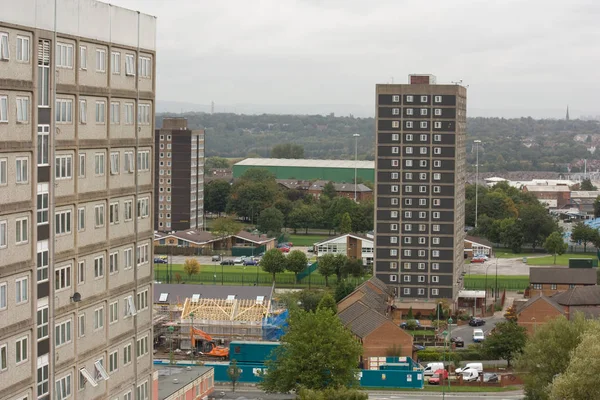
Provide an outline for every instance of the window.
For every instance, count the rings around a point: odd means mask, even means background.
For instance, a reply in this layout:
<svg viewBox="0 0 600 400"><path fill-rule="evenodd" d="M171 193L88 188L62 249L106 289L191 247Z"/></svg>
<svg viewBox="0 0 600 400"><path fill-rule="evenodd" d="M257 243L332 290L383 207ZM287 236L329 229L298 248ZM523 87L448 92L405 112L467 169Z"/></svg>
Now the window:
<svg viewBox="0 0 600 400"><path fill-rule="evenodd" d="M441 122L437 121L439 122L434 122L434 128L437 129L441 129L442 125L441 127ZM439 138L439 135L438 136Z"/></svg>
<svg viewBox="0 0 600 400"><path fill-rule="evenodd" d="M132 248L128 248L123 251L123 261L124 269L127 269L132 268L133 264L133 250Z"/></svg>
<svg viewBox="0 0 600 400"><path fill-rule="evenodd" d="M25 123L29 122L29 98L27 97L17 97L16 101L17 103L17 123Z"/></svg>
<svg viewBox="0 0 600 400"><path fill-rule="evenodd" d="M28 281L28 277L24 277L22 278L16 279L15 290L15 300L17 305L20 304L26 303L28 300L28 288L29 290Z"/></svg>
<svg viewBox="0 0 600 400"><path fill-rule="evenodd" d="M442 96L435 96L434 98L434 102L437 103L441 103L442 101Z"/></svg>
<svg viewBox="0 0 600 400"><path fill-rule="evenodd" d="M16 244L20 244L27 243L28 241L28 218L21 218L16 220Z"/></svg>
<svg viewBox="0 0 600 400"><path fill-rule="evenodd" d="M399 165L399 160L391 160L391 166L394 167L398 167Z"/></svg>
<svg viewBox="0 0 600 400"><path fill-rule="evenodd" d="M148 352L148 336L145 336L137 340L137 347L136 356L139 357L146 355Z"/></svg>
<svg viewBox="0 0 600 400"><path fill-rule="evenodd" d="M17 364L19 364L28 360L28 335L17 340L15 344L15 360Z"/></svg>
<svg viewBox="0 0 600 400"><path fill-rule="evenodd" d="M432 252L432 256L436 258L439 258L440 255L439 250L433 250Z"/></svg>
<svg viewBox="0 0 600 400"><path fill-rule="evenodd" d="M435 135L434 136L434 141L439 142L441 141L441 135L437 134Z"/></svg>
<svg viewBox="0 0 600 400"><path fill-rule="evenodd" d="M37 368L37 397L39 398L44 396L49 393L49 367L47 364L41 366Z"/></svg>
<svg viewBox="0 0 600 400"><path fill-rule="evenodd" d="M393 218L397 218L398 216L398 211L391 211L390 213L390 217Z"/></svg>
<svg viewBox="0 0 600 400"><path fill-rule="evenodd" d="M419 179L422 180L426 180L427 178L427 174L425 173L420 173L419 175Z"/></svg>
<svg viewBox="0 0 600 400"><path fill-rule="evenodd" d="M102 49L97 49L96 52L96 71L99 72L105 72L106 70L106 51Z"/></svg>
<svg viewBox="0 0 600 400"><path fill-rule="evenodd" d="M99 176L104 175L105 171L105 153L95 153L95 159L94 157L95 165L95 175Z"/></svg>
<svg viewBox="0 0 600 400"><path fill-rule="evenodd" d="M419 232L425 232L427 229L426 225L424 224L420 224L419 227Z"/></svg>
<svg viewBox="0 0 600 400"><path fill-rule="evenodd" d="M441 161L439 160L434 160L434 167L436 168L440 168L441 166Z"/></svg>
<svg viewBox="0 0 600 400"><path fill-rule="evenodd" d="M8 122L8 100L7 96L0 96L0 122Z"/></svg>
<svg viewBox="0 0 600 400"><path fill-rule="evenodd" d="M55 161L55 179L72 179L72 155L59 155L61 156L56 156Z"/></svg>
<svg viewBox="0 0 600 400"><path fill-rule="evenodd" d="M77 212L78 220L78 231L80 232L85 230L85 226L86 212L85 207L80 207Z"/></svg>
<svg viewBox="0 0 600 400"><path fill-rule="evenodd" d="M440 239L439 237L436 237L432 238L432 243L436 245L439 245L440 243Z"/></svg>
<svg viewBox="0 0 600 400"><path fill-rule="evenodd" d="M148 217L149 213L149 198L141 198L143 199L138 199L137 204L137 214L138 218L144 218Z"/></svg>
<svg viewBox="0 0 600 400"><path fill-rule="evenodd" d="M428 112L428 109L424 108L420 109L420 115L423 116L427 116Z"/></svg>
<svg viewBox="0 0 600 400"><path fill-rule="evenodd" d="M104 218L105 214L104 205L102 204L100 205L96 205L95 208L95 226L96 228L103 227L104 225Z"/></svg>
<svg viewBox="0 0 600 400"><path fill-rule="evenodd" d="M411 134L406 134L405 137L407 142L413 141L413 135Z"/></svg>
<svg viewBox="0 0 600 400"><path fill-rule="evenodd" d="M412 186L405 186L405 192L407 193L411 193L412 191Z"/></svg>
<svg viewBox="0 0 600 400"><path fill-rule="evenodd" d="M7 176L8 175L7 168L7 159L5 158L0 158L0 185L6 185L7 183Z"/></svg>
<svg viewBox="0 0 600 400"><path fill-rule="evenodd" d="M400 109L398 108L392 108L392 115L400 115Z"/></svg>
<svg viewBox="0 0 600 400"><path fill-rule="evenodd" d="M392 98L392 102L400 102L400 96L398 95L393 95Z"/></svg>
<svg viewBox="0 0 600 400"><path fill-rule="evenodd" d="M128 296L124 298L124 316L126 317L133 316L137 315L137 312L136 307L133 300L133 296Z"/></svg>
<svg viewBox="0 0 600 400"><path fill-rule="evenodd" d="M433 205L436 206L440 206L440 199L433 199Z"/></svg>
<svg viewBox="0 0 600 400"><path fill-rule="evenodd" d="M409 237L404 237L404 243L407 244L411 244L411 239L413 238Z"/></svg>
<svg viewBox="0 0 600 400"><path fill-rule="evenodd" d="M435 180L439 180L437 181L441 180L441 174L439 173L434 173L433 175L433 179Z"/></svg>
<svg viewBox="0 0 600 400"><path fill-rule="evenodd" d="M412 212L410 211L405 211L404 213L404 217L407 218L412 218Z"/></svg>
<svg viewBox="0 0 600 400"><path fill-rule="evenodd" d="M419 250L418 252L418 256L420 257L424 257L425 255L425 250Z"/></svg>
<svg viewBox="0 0 600 400"><path fill-rule="evenodd" d="M439 147L434 147L434 154L439 155L441 154L441 148Z"/></svg>
<svg viewBox="0 0 600 400"><path fill-rule="evenodd" d="M425 244L426 242L426 238L422 237L419 237L418 239L418 243L421 244Z"/></svg>
<svg viewBox="0 0 600 400"><path fill-rule="evenodd" d="M84 337L85 335L85 331L86 319L85 314L79 314L78 319L78 336L80 337Z"/></svg>
<svg viewBox="0 0 600 400"><path fill-rule="evenodd" d="M120 52L111 52L111 69L113 74L120 74L120 64L121 56Z"/></svg>
<svg viewBox="0 0 600 400"><path fill-rule="evenodd" d="M148 263L149 259L148 243L143 245L141 245L137 246L137 265L139 266L143 264Z"/></svg>
<svg viewBox="0 0 600 400"><path fill-rule="evenodd" d="M37 282L39 283L48 280L49 256L48 245L48 241L42 241L37 243Z"/></svg>
<svg viewBox="0 0 600 400"><path fill-rule="evenodd" d="M390 269L397 269L398 265L398 263L396 262L390 262Z"/></svg>
<svg viewBox="0 0 600 400"><path fill-rule="evenodd" d="M55 213L55 232L57 235L64 234L71 234L71 210L65 210L63 211L59 211Z"/></svg>
<svg viewBox="0 0 600 400"><path fill-rule="evenodd" d="M432 230L435 232L439 232L440 230L440 225L435 224L434 226L433 224Z"/></svg>
<svg viewBox="0 0 600 400"><path fill-rule="evenodd" d="M55 384L56 400L63 400L69 398L71 395L71 374L68 375L56 381Z"/></svg>
<svg viewBox="0 0 600 400"><path fill-rule="evenodd" d="M7 283L0 283L0 310L8 308L7 307Z"/></svg>
<svg viewBox="0 0 600 400"><path fill-rule="evenodd" d="M131 354L131 344L127 344L123 349L123 365L126 365L130 363L132 355Z"/></svg>
<svg viewBox="0 0 600 400"><path fill-rule="evenodd" d="M392 121L392 128L399 128L400 126L400 122L398 121Z"/></svg>
<svg viewBox="0 0 600 400"><path fill-rule="evenodd" d="M398 253L398 250L396 249L391 249L390 252L390 256L394 257L398 255L397 251Z"/></svg>
<svg viewBox="0 0 600 400"><path fill-rule="evenodd" d="M134 104L132 103L125 103L124 106L125 110L124 108L125 124L128 125L132 125L134 122Z"/></svg>
<svg viewBox="0 0 600 400"><path fill-rule="evenodd" d="M138 123L142 125L146 125L150 124L150 105L148 104L139 104L138 107Z"/></svg>
<svg viewBox="0 0 600 400"><path fill-rule="evenodd" d="M110 224L114 224L119 223L119 203L117 202L115 203L111 203L109 206L109 222Z"/></svg>
<svg viewBox="0 0 600 400"><path fill-rule="evenodd" d="M110 173L111 175L115 175L119 174L119 167L120 153L118 152L111 152L110 157Z"/></svg>
<svg viewBox="0 0 600 400"><path fill-rule="evenodd" d="M126 200L128 201L124 201L124 220L127 221L131 220L132 218L132 205L133 201L131 200Z"/></svg>
<svg viewBox="0 0 600 400"><path fill-rule="evenodd" d="M393 244L397 244L398 242L398 238L397 236L394 236L390 237L390 243Z"/></svg>
<svg viewBox="0 0 600 400"><path fill-rule="evenodd" d="M147 57L139 57L139 76L143 78L150 78L151 76L151 72L152 68L151 63L151 59Z"/></svg>
<svg viewBox="0 0 600 400"><path fill-rule="evenodd" d="M390 230L393 231L397 231L398 229L398 225L396 224L390 224Z"/></svg>
<svg viewBox="0 0 600 400"><path fill-rule="evenodd" d="M37 310L37 335L38 341L47 338L49 333L48 330L48 308L47 306Z"/></svg>
<svg viewBox="0 0 600 400"><path fill-rule="evenodd" d="M118 272L118 252L114 252L109 255L109 273L112 274Z"/></svg>
<svg viewBox="0 0 600 400"><path fill-rule="evenodd" d="M392 141L399 141L399 134L392 134Z"/></svg>
<svg viewBox="0 0 600 400"><path fill-rule="evenodd" d="M424 270L425 268L425 263L421 262L419 263L418 264L418 269L420 270Z"/></svg>
<svg viewBox="0 0 600 400"><path fill-rule="evenodd" d="M95 117L96 123L100 124L104 124L105 122L105 107L106 103L103 101L96 101L95 106Z"/></svg>
<svg viewBox="0 0 600 400"><path fill-rule="evenodd" d="M551 284L551 288L552 290L556 290L557 289L557 285L555 284Z"/></svg>
<svg viewBox="0 0 600 400"><path fill-rule="evenodd" d="M144 310L148 308L148 290L145 290L140 292L136 294L137 307L137 311L139 311Z"/></svg>
<svg viewBox="0 0 600 400"><path fill-rule="evenodd" d="M426 206L427 204L427 199L419 199L419 206Z"/></svg>
<svg viewBox="0 0 600 400"><path fill-rule="evenodd" d="M97 330L103 328L104 324L104 310L102 306L101 308L95 309L94 312L94 330Z"/></svg>
<svg viewBox="0 0 600 400"><path fill-rule="evenodd" d="M398 180L399 178L399 174L397 172L393 172L392 174L391 172L391 179L394 180Z"/></svg>
<svg viewBox="0 0 600 400"><path fill-rule="evenodd" d="M138 171L149 171L149 151L138 151L137 159L138 165Z"/></svg>
<svg viewBox="0 0 600 400"><path fill-rule="evenodd" d="M73 101L70 99L56 99L56 107L55 114L57 123L72 123L72 111Z"/></svg>
<svg viewBox="0 0 600 400"><path fill-rule="evenodd" d="M148 400L149 390L148 382L147 381L142 384L138 386L137 387L136 400ZM146 344L147 342L147 337L146 339Z"/></svg>
<svg viewBox="0 0 600 400"><path fill-rule="evenodd" d="M404 282L410 282L411 280L411 276L409 275L404 275L403 278Z"/></svg>
<svg viewBox="0 0 600 400"><path fill-rule="evenodd" d="M119 124L120 122L120 103L118 102L111 102L110 107L110 118L111 124Z"/></svg>
<svg viewBox="0 0 600 400"><path fill-rule="evenodd" d="M398 185L392 185L391 188L391 192L396 193L397 193L399 189Z"/></svg>
<svg viewBox="0 0 600 400"><path fill-rule="evenodd" d="M16 159L16 183L20 183L23 184L28 182L28 158L26 157L20 157Z"/></svg>
<svg viewBox="0 0 600 400"><path fill-rule="evenodd" d="M439 270L439 263L432 263L432 270Z"/></svg>
<svg viewBox="0 0 600 400"><path fill-rule="evenodd" d="M109 304L109 324L112 324L118 321L118 301Z"/></svg>
<svg viewBox="0 0 600 400"><path fill-rule="evenodd" d="M407 95L406 98L406 102L412 102L414 101L414 97L411 95Z"/></svg>
<svg viewBox="0 0 600 400"><path fill-rule="evenodd" d="M407 257L411 256L411 250L407 249L405 250L404 251L404 256L409 256Z"/></svg>
<svg viewBox="0 0 600 400"><path fill-rule="evenodd" d="M406 150L406 154L413 154L413 148L411 147L406 147L405 150Z"/></svg>
<svg viewBox="0 0 600 400"><path fill-rule="evenodd" d="M427 191L427 187L425 186L419 186L419 192L422 193L426 193Z"/></svg>
<svg viewBox="0 0 600 400"><path fill-rule="evenodd" d="M80 46L79 48L80 52L79 50L80 57L79 55L80 66L79 66L81 70L87 70L87 47L85 46Z"/></svg>
<svg viewBox="0 0 600 400"><path fill-rule="evenodd" d="M390 282L396 282L397 280L397 276L395 275L390 275Z"/></svg>
<svg viewBox="0 0 600 400"><path fill-rule="evenodd" d="M420 124L420 128L424 129L427 128L428 124L428 122L426 121L421 121Z"/></svg>
<svg viewBox="0 0 600 400"><path fill-rule="evenodd" d="M125 152L124 153L124 171L127 173L133 173L134 171L134 159L133 152L129 151Z"/></svg>
<svg viewBox="0 0 600 400"><path fill-rule="evenodd" d="M540 290L542 289L542 284L533 284L532 287L533 285L533 289Z"/></svg>
<svg viewBox="0 0 600 400"><path fill-rule="evenodd" d="M406 114L407 116L411 116L414 115L414 110L411 108L407 108L406 110Z"/></svg>
<svg viewBox="0 0 600 400"><path fill-rule="evenodd" d="M427 160L420 160L419 164L421 168L422 167L427 167Z"/></svg>
<svg viewBox="0 0 600 400"><path fill-rule="evenodd" d="M49 160L48 156L49 152L49 125L38 125L37 148L38 154L38 158L37 160L38 166L44 166L48 165ZM0 99L0 115L1 113L1 97ZM1 115L0 118L1 121Z"/></svg>
<svg viewBox="0 0 600 400"><path fill-rule="evenodd" d="M424 95L420 97L420 100L422 103L426 103L428 100L428 96Z"/></svg>
<svg viewBox="0 0 600 400"><path fill-rule="evenodd" d="M432 296L436 296L439 295L439 289L431 289L431 292Z"/></svg>
<svg viewBox="0 0 600 400"><path fill-rule="evenodd" d="M60 68L73 68L73 45L59 42L57 42L56 53L56 66Z"/></svg>
<svg viewBox="0 0 600 400"><path fill-rule="evenodd" d="M421 134L420 137L420 141L425 142L427 141L427 134Z"/></svg>
<svg viewBox="0 0 600 400"><path fill-rule="evenodd" d="M441 189L441 187L439 186L433 186L433 192L436 193L440 193Z"/></svg>
<svg viewBox="0 0 600 400"><path fill-rule="evenodd" d="M108 372L111 373L115 372L118 368L118 351L115 351L109 354L109 368Z"/></svg>
<svg viewBox="0 0 600 400"><path fill-rule="evenodd" d="M399 201L399 199L397 198L392 198L391 201L391 205L398 205Z"/></svg>
<svg viewBox="0 0 600 400"><path fill-rule="evenodd" d="M398 154L399 152L399 148L397 147L392 147L392 154Z"/></svg>
<svg viewBox="0 0 600 400"><path fill-rule="evenodd" d="M66 344L71 342L71 319L63 322L56 324L55 329L55 341L56 347Z"/></svg>
<svg viewBox="0 0 600 400"><path fill-rule="evenodd" d="M104 256L99 256L94 259L94 276L95 278L99 278L104 276Z"/></svg>
<svg viewBox="0 0 600 400"><path fill-rule="evenodd" d="M85 261L83 260L78 262L78 273L77 271L78 279L78 283L80 284L84 283L85 279Z"/></svg>
<svg viewBox="0 0 600 400"><path fill-rule="evenodd" d="M408 232L412 230L412 225L410 224L405 224L404 226L404 230Z"/></svg>
<svg viewBox="0 0 600 400"><path fill-rule="evenodd" d="M441 116L442 114L442 109L437 108L437 109L434 110L434 115L437 116Z"/></svg>
<svg viewBox="0 0 600 400"><path fill-rule="evenodd" d="M405 126L408 130L409 129L413 128L413 122L411 121L406 121Z"/></svg>
<svg viewBox="0 0 600 400"><path fill-rule="evenodd" d="M55 290L59 291L60 290L71 287L71 265L68 265L55 269Z"/></svg>
<svg viewBox="0 0 600 400"><path fill-rule="evenodd" d="M418 278L418 282L422 283L425 282L425 276L419 275Z"/></svg>
<svg viewBox="0 0 600 400"><path fill-rule="evenodd" d="M411 289L409 288L404 288L403 290L403 294L406 295L410 295L411 291Z"/></svg>
<svg viewBox="0 0 600 400"><path fill-rule="evenodd" d="M17 54L16 55L16 60L20 62L29 62L30 56L29 57L30 51L30 41L29 37L21 36L17 36L16 50ZM4 47L1 44L0 47ZM2 59L1 55L0 59Z"/></svg>
<svg viewBox="0 0 600 400"><path fill-rule="evenodd" d="M427 147L420 147L420 154L422 155L426 155L427 153Z"/></svg>

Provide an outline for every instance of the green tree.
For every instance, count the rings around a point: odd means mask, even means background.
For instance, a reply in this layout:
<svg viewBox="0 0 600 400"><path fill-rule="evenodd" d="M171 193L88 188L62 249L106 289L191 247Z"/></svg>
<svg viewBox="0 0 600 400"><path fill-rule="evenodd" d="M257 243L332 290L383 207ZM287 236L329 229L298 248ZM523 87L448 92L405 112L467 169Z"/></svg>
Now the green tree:
<svg viewBox="0 0 600 400"><path fill-rule="evenodd" d="M318 226L322 218L322 213L321 208L317 205L311 205L301 204L297 203L294 209L290 212L289 219L289 226L295 230L301 228L305 229L305 233L308 234L308 229L314 227Z"/></svg>
<svg viewBox="0 0 600 400"><path fill-rule="evenodd" d="M284 227L288 227L289 225L289 215L294 208L293 202L288 199L284 198L280 198L274 203L273 207L277 208L280 212L281 211L284 217Z"/></svg>
<svg viewBox="0 0 600 400"><path fill-rule="evenodd" d="M594 242L598 234L597 230L581 222L577 222L573 227L571 233L571 241L576 242L581 242L584 247L584 252L588 251L587 250L587 244L590 242Z"/></svg>
<svg viewBox="0 0 600 400"><path fill-rule="evenodd" d="M215 180L205 184L205 210L220 215L220 213L225 212L231 191L231 187L230 183L224 180Z"/></svg>
<svg viewBox="0 0 600 400"><path fill-rule="evenodd" d="M288 331L282 338L280 346L274 350L274 358L267 361L268 374L264 375L263 381L259 384L262 389L268 392L283 392L298 391L302 388L314 390L335 389L357 386L358 361L362 351L362 347L351 332L343 326L340 320L335 313L328 309L318 309L314 312L292 311L290 314Z"/></svg>
<svg viewBox="0 0 600 400"><path fill-rule="evenodd" d="M307 268L308 259L306 255L303 251L297 250L292 250L286 258L286 269L294 273L295 277L295 282L298 283L297 274Z"/></svg>
<svg viewBox="0 0 600 400"><path fill-rule="evenodd" d="M408 320L413 320L414 318L412 306L410 306L406 318Z"/></svg>
<svg viewBox="0 0 600 400"><path fill-rule="evenodd" d="M564 242L562 235L558 232L554 232L549 235L544 243L544 249L550 254L554 254L554 264L556 264L556 256L561 255L565 253L568 247L567 243Z"/></svg>
<svg viewBox="0 0 600 400"><path fill-rule="evenodd" d="M593 330L588 328L582 336L581 341L574 350L567 368L563 373L555 377L550 388L549 400L569 400L592 399L600 399L600 381L597 376L597 371L600 370L600 334L597 329Z"/></svg>
<svg viewBox="0 0 600 400"><path fill-rule="evenodd" d="M260 262L262 269L266 272L272 274L273 282L275 282L277 273L281 273L285 271L286 259L282 252L278 249L271 249L266 252Z"/></svg>
<svg viewBox="0 0 600 400"><path fill-rule="evenodd" d="M227 369L227 374L232 383L232 392L235 392L235 387L236 383L241 375L241 370L237 365L237 360L233 359Z"/></svg>
<svg viewBox="0 0 600 400"><path fill-rule="evenodd" d="M298 394L297 400L368 400L368 394L355 389L342 388L336 389L328 388L322 391L316 390L312 390L301 388Z"/></svg>
<svg viewBox="0 0 600 400"><path fill-rule="evenodd" d="M284 220L284 216L281 211L274 207L270 207L261 211L257 223L257 227L260 232L272 234L272 235L276 236L280 234L283 227Z"/></svg>
<svg viewBox="0 0 600 400"><path fill-rule="evenodd" d="M324 185L321 194L324 196L326 196L330 199L336 198L337 194L333 182L330 181Z"/></svg>
<svg viewBox="0 0 600 400"><path fill-rule="evenodd" d="M221 217L212 221L211 228L211 232L216 236L220 237L224 239L228 236L236 234L241 230L242 226L239 222L231 217Z"/></svg>
<svg viewBox="0 0 600 400"><path fill-rule="evenodd" d="M275 175L265 169L259 168L248 169L232 186L230 198L226 210L229 213L234 213L238 216L246 219L252 221L258 216L263 209L270 207L276 202L281 195L279 187L275 180Z"/></svg>
<svg viewBox="0 0 600 400"><path fill-rule="evenodd" d="M524 388L526 399L533 400L549 400L548 388L555 376L564 373L568 366L573 351L579 344L588 324L582 314L577 314L570 321L562 315L537 327L534 335L528 340L522 353L517 359L516 369L523 372Z"/></svg>
<svg viewBox="0 0 600 400"><path fill-rule="evenodd" d="M345 280L342 280L337 283L335 290L334 297L336 302L340 301L354 291L356 287L353 283Z"/></svg>
<svg viewBox="0 0 600 400"><path fill-rule="evenodd" d="M326 286L328 288L328 280L329 276L336 274L336 264L337 266L336 258L334 254L326 254L318 258L318 272L325 278Z"/></svg>
<svg viewBox="0 0 600 400"><path fill-rule="evenodd" d="M491 334L487 337L482 346L484 353L490 356L490 359L503 359L507 361L508 368L510 367L512 360L522 352L527 340L527 329L514 322L505 321L497 323Z"/></svg>
<svg viewBox="0 0 600 400"><path fill-rule="evenodd" d="M347 264L348 258L346 255L342 254L336 254L334 258L334 262L335 274L338 282L343 278L347 277L348 273L348 272L345 268Z"/></svg>
<svg viewBox="0 0 600 400"><path fill-rule="evenodd" d="M590 179L585 179L581 182L580 186L580 190L583 191L596 191L597 189L597 187L593 185Z"/></svg>
<svg viewBox="0 0 600 400"><path fill-rule="evenodd" d="M519 215L519 227L523 229L523 239L525 243L530 243L534 250L540 245L544 243L545 239L553 232L558 231L558 225L554 219L540 203L535 205L527 205L520 208Z"/></svg>
<svg viewBox="0 0 600 400"><path fill-rule="evenodd" d="M200 270L200 264L197 259L191 258L189 258L185 260L183 269L190 279L193 275L197 274Z"/></svg>
<svg viewBox="0 0 600 400"><path fill-rule="evenodd" d="M365 269L362 263L362 260L360 259L347 258L344 265L343 270L344 271L342 275L347 276L345 275L350 275L353 277L357 278L361 277L365 275Z"/></svg>
<svg viewBox="0 0 600 400"><path fill-rule="evenodd" d="M594 218L596 218L600 217L600 196L598 196L594 201L593 205L594 213Z"/></svg>
<svg viewBox="0 0 600 400"><path fill-rule="evenodd" d="M212 169L226 169L230 168L230 164L228 160L225 158L213 156L214 157L210 157L206 158L205 165L205 169L206 171L210 171Z"/></svg>
<svg viewBox="0 0 600 400"><path fill-rule="evenodd" d="M328 207L326 211L324 216L323 221L325 225L330 231L337 229L340 225L342 217L345 213L352 215L357 205L353 200L346 198L348 197L338 196L331 200L327 205Z"/></svg>
<svg viewBox="0 0 600 400"><path fill-rule="evenodd" d="M334 312L335 314L337 311L337 305L334 299L331 295L330 293L325 293L321 299L318 305L317 309L328 309Z"/></svg>
<svg viewBox="0 0 600 400"><path fill-rule="evenodd" d="M304 149L302 145L295 144L291 143L285 143L281 144L276 144L271 150L271 158L297 159L301 159L304 158Z"/></svg>
<svg viewBox="0 0 600 400"><path fill-rule="evenodd" d="M339 230L341 234L346 234L351 232L352 230L352 221L349 213L345 212L347 213L344 213L341 219L339 227Z"/></svg>

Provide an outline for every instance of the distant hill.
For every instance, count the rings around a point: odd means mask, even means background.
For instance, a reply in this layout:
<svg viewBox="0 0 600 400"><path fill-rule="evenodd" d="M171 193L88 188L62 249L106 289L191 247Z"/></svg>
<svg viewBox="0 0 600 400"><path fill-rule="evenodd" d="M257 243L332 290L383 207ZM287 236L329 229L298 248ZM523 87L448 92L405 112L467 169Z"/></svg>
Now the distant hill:
<svg viewBox="0 0 600 400"><path fill-rule="evenodd" d="M268 157L271 146L281 143L296 143L304 146L306 158L333 159L354 159L354 133L359 133L358 150L360 159L374 159L374 118L341 117L332 115L286 115L272 114L250 115L223 113L185 112L181 114L157 114L157 127L162 126L162 118L166 116L186 117L190 128L206 128L206 156L236 157L255 156ZM480 148L480 171L544 171L567 172L569 166L574 173L583 168L583 160L587 159L588 170L600 170L600 123L596 121L570 120L537 120L530 118L508 119L506 118L468 118L467 165L475 165L475 152L471 141L478 138L483 142ZM594 147L598 147L598 152L591 153Z"/></svg>

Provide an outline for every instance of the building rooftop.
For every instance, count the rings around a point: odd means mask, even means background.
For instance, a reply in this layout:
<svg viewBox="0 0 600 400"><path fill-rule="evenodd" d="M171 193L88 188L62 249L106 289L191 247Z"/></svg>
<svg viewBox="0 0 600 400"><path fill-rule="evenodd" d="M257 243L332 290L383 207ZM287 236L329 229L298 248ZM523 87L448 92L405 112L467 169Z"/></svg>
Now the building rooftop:
<svg viewBox="0 0 600 400"><path fill-rule="evenodd" d="M365 338L372 332L388 321L392 321L387 318L360 301L354 303L342 311L338 315L344 326L351 330L353 334L361 338Z"/></svg>
<svg viewBox="0 0 600 400"><path fill-rule="evenodd" d="M600 286L594 285L590 286L580 287L576 287L552 296L552 300L561 305L568 306L600 306Z"/></svg>
<svg viewBox="0 0 600 400"><path fill-rule="evenodd" d="M530 270L530 284L571 284L596 285L597 277L596 268L579 268L557 267L532 267Z"/></svg>
<svg viewBox="0 0 600 400"><path fill-rule="evenodd" d="M213 369L212 367L198 366L188 367L166 366L161 366L158 370L158 400L164 400L195 380L203 375L208 373Z"/></svg>
<svg viewBox="0 0 600 400"><path fill-rule="evenodd" d="M195 295L199 295L199 298L206 299L226 299L231 295L235 295L237 299L242 299L255 300L258 296L263 296L267 302L271 298L273 289L271 286L232 286L210 285L184 284L154 284L154 303L158 304L162 303L167 304L173 302L179 302L183 304L187 298L191 298Z"/></svg>
<svg viewBox="0 0 600 400"><path fill-rule="evenodd" d="M589 199L593 201L594 200L599 196L600 196L600 191L571 191L571 199L577 198L580 199Z"/></svg>
<svg viewBox="0 0 600 400"><path fill-rule="evenodd" d="M225 239L231 237L235 237L258 244L266 243L274 239L264 235L255 235L249 232L241 231L234 235L222 236L214 236L211 232L205 231L201 231L194 229L190 229L182 231L176 231L168 233L160 232L154 232L154 239L157 240L164 239L168 237L172 237L197 244L202 244Z"/></svg>
<svg viewBox="0 0 600 400"><path fill-rule="evenodd" d="M570 192L570 190L569 186L565 185L531 185L527 184L529 185L525 185L527 191L532 192Z"/></svg>
<svg viewBox="0 0 600 400"><path fill-rule="evenodd" d="M248 158L238 162L233 166L258 166L289 167L301 167L324 168L343 168L374 169L375 165L374 161L334 160L304 159L287 159L265 158Z"/></svg>
<svg viewBox="0 0 600 400"><path fill-rule="evenodd" d="M362 235L351 233L347 233L349 234L345 234L334 237L328 238L322 241L314 243L315 246L321 245L338 240L338 239L347 237L348 236L364 241L367 241L371 243L372 246L373 242L373 239Z"/></svg>

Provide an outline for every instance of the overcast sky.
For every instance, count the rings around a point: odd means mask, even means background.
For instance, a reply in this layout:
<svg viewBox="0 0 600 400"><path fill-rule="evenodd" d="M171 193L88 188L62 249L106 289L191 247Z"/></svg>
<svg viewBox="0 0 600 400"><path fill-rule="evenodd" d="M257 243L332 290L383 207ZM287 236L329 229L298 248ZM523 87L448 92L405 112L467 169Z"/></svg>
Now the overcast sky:
<svg viewBox="0 0 600 400"><path fill-rule="evenodd" d="M506 116L563 117L568 103L572 116L599 115L600 71L600 0L230 0L112 0L111 3L154 15L158 18L157 95L159 102L181 102L208 106L214 100L216 111L256 112L301 112L373 114L375 83L406 83L409 73L430 73L436 75L440 84L461 80L468 88L469 115ZM188 105L179 105L184 112Z"/></svg>

